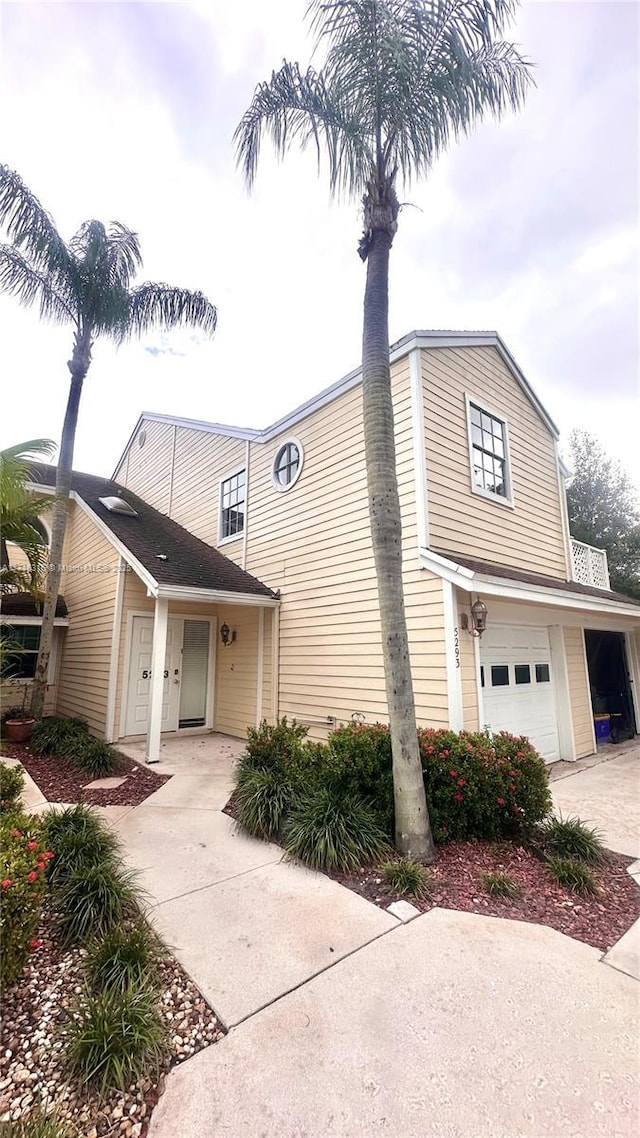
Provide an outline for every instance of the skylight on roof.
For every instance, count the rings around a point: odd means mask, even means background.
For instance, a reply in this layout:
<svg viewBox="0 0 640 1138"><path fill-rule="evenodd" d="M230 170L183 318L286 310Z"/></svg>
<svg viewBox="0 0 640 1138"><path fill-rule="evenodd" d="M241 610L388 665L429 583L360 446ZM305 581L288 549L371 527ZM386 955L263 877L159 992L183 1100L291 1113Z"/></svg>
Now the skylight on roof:
<svg viewBox="0 0 640 1138"><path fill-rule="evenodd" d="M107 509L112 512L133 517L138 517L137 511L127 502L124 499L117 496L99 497L100 502Z"/></svg>

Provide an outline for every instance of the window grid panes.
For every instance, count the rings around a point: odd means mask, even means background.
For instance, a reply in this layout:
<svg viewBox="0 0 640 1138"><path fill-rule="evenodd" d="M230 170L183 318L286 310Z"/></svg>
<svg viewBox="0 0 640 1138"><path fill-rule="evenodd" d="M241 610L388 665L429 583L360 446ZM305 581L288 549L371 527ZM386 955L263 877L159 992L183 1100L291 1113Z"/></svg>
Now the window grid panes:
<svg viewBox="0 0 640 1138"><path fill-rule="evenodd" d="M531 670L529 664L519 664L514 666L515 676L515 685L530 684L531 682Z"/></svg>
<svg viewBox="0 0 640 1138"><path fill-rule="evenodd" d="M7 679L32 679L35 675L41 630L40 626L31 626L5 626L3 632L8 642L8 649L6 653L3 672Z"/></svg>
<svg viewBox="0 0 640 1138"><path fill-rule="evenodd" d="M473 472L474 483L478 488L505 498L508 494L506 464L506 449L505 426L502 421L471 403L470 408Z"/></svg>
<svg viewBox="0 0 640 1138"><path fill-rule="evenodd" d="M246 472L242 470L221 483L221 514L220 537L223 539L239 535L244 531Z"/></svg>
<svg viewBox="0 0 640 1138"><path fill-rule="evenodd" d="M509 686L509 669L508 665L491 665L491 687L505 686Z"/></svg>
<svg viewBox="0 0 640 1138"><path fill-rule="evenodd" d="M536 683L543 683L550 682L550 669L548 664L544 663L545 664L535 664Z"/></svg>
<svg viewBox="0 0 640 1138"><path fill-rule="evenodd" d="M298 447L295 443L289 442L281 447L276 456L274 467L274 473L276 481L283 487L288 486L295 480L300 466L300 453Z"/></svg>

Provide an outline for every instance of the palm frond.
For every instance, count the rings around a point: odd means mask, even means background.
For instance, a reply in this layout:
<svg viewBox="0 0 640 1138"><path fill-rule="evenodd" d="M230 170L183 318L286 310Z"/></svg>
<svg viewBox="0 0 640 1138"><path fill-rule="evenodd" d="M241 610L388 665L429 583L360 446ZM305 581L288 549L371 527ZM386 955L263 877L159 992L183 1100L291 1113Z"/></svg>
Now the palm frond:
<svg viewBox="0 0 640 1138"><path fill-rule="evenodd" d="M179 327L191 327L199 329L210 336L215 331L217 320L217 312L215 306L200 292L177 288L163 283L146 282L129 293L129 308L128 331L134 335L141 335L147 331L155 328L168 330Z"/></svg>
<svg viewBox="0 0 640 1138"><path fill-rule="evenodd" d="M363 171L371 161L371 152L356 115L350 110L346 90L343 99L337 86L330 90L322 74L310 67L304 74L297 64L285 61L279 71L273 72L270 80L257 86L250 105L234 133L237 163L242 169L248 186L252 187L256 175L263 133L269 136L278 157L284 157L292 141L298 141L303 149L310 143L314 144L320 161L321 143L326 147L329 166L329 177L332 190L345 189L349 192L360 187Z"/></svg>
<svg viewBox="0 0 640 1138"><path fill-rule="evenodd" d="M76 319L70 298L64 289L64 282L46 271L34 267L16 246L8 245L0 245L0 291L16 296L22 305L29 307L37 303L42 319L55 323L67 323Z"/></svg>
<svg viewBox="0 0 640 1138"><path fill-rule="evenodd" d="M69 250L57 230L51 217L15 171L4 165L0 165L0 225L4 227L13 244L22 250L34 268L53 275L58 281L68 276L72 260Z"/></svg>
<svg viewBox="0 0 640 1138"><path fill-rule="evenodd" d="M131 281L138 269L142 267L142 257L138 234L119 222L111 222L107 228L107 252L110 280L113 285L125 288L129 288Z"/></svg>

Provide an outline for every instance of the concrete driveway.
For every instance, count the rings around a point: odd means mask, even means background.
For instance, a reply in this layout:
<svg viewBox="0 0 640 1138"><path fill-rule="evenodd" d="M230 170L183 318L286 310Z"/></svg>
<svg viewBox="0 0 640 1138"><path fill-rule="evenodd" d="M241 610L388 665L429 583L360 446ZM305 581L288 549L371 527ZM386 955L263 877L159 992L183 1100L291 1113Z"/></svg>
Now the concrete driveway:
<svg viewBox="0 0 640 1138"><path fill-rule="evenodd" d="M601 831L606 846L611 850L636 858L640 857L640 744L628 748L621 754L583 770L577 763L573 770L567 763L562 765L567 768L557 780L552 781L551 786L555 809L565 816L577 815Z"/></svg>

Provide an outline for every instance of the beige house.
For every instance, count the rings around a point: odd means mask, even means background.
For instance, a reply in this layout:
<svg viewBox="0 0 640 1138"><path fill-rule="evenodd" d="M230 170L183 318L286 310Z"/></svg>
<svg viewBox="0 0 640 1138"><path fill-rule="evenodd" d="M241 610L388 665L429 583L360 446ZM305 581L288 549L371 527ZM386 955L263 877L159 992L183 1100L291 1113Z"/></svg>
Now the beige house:
<svg viewBox="0 0 640 1138"><path fill-rule="evenodd" d="M93 731L110 741L146 734L148 759L158 759L161 733L216 730L239 736L263 718L294 717L320 739L334 725L354 717L382 721L387 715L374 566L368 520L360 371L353 372L273 426L257 431L146 413L139 418L111 480L75 475L63 581L65 607L48 707L87 718ZM413 332L394 345L391 352L398 472L402 510L405 594L418 722L423 725L511 731L529 736L547 761L580 758L595 751L594 714L619 734L635 732L640 722L640 603L609 590L606 554L571 539L555 426L497 333ZM487 608L486 631L475 636L471 605L479 599ZM53 483L54 470L40 466L39 491Z"/></svg>

